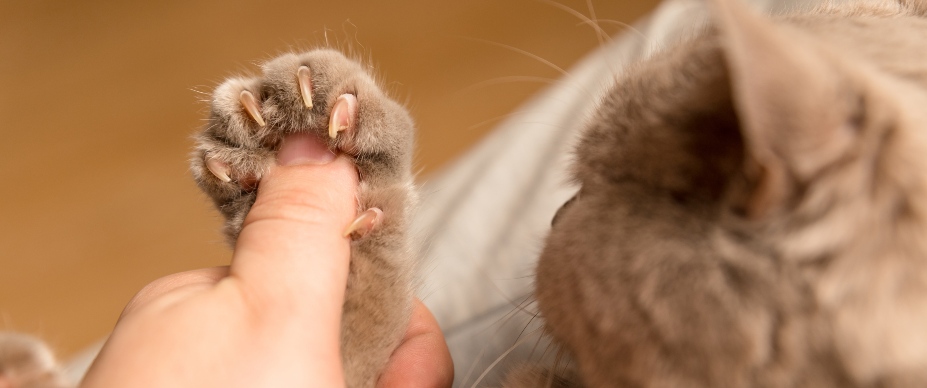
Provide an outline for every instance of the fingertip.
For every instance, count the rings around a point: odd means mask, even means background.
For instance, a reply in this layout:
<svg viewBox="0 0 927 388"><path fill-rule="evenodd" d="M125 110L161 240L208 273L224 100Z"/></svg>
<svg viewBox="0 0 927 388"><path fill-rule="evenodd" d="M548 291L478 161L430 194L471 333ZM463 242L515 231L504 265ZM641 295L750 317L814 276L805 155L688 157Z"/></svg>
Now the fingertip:
<svg viewBox="0 0 927 388"><path fill-rule="evenodd" d="M342 304L338 301L344 291L350 254L350 240L342 235L344 228L355 218L357 209L356 194L358 182L356 169L349 157L340 155L328 164L305 163L273 166L260 182L256 199L245 219L235 247L232 262L232 276L242 281L261 301L290 302L303 306L309 311L323 307L335 314ZM298 156L289 155L288 160L297 160ZM316 296L307 300L306 295Z"/></svg>
<svg viewBox="0 0 927 388"><path fill-rule="evenodd" d="M283 140L277 155L277 164L283 166L289 166L309 164L318 165L322 165L327 164L335 160L337 154L333 151L316 136L312 134L304 133L287 135Z"/></svg>
<svg viewBox="0 0 927 388"><path fill-rule="evenodd" d="M268 220L290 222L295 221L304 228L311 228L312 231L291 230L284 235L299 235L305 237L307 232L318 237L330 235L338 235L356 217L357 205L356 197L358 182L357 172L351 159L343 155L339 155L330 163L323 165L308 164L285 166L273 166L260 183L255 201L244 220L239 241L249 232L249 227L256 222Z"/></svg>
<svg viewBox="0 0 927 388"><path fill-rule="evenodd" d="M434 317L423 303L416 298L410 323L402 343L393 354L386 369L378 382L377 387L449 387L453 384L454 374L453 362L442 331Z"/></svg>

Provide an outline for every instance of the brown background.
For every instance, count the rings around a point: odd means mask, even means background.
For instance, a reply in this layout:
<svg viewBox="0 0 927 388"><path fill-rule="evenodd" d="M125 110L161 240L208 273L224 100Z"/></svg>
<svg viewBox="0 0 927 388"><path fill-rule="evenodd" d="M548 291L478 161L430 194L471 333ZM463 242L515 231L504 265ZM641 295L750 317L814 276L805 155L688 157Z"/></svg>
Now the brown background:
<svg viewBox="0 0 927 388"><path fill-rule="evenodd" d="M594 33L576 17L550 3L536 0L408 1L178 1L131 2L97 1L0 1L0 222L0 327L42 335L66 356L106 334L129 298L148 281L173 272L226 263L230 255L219 236L219 216L191 182L186 161L191 144L189 136L201 125L207 106L199 100L227 75L255 71L254 63L287 50L313 47L328 40L333 47L349 47L373 60L396 98L407 102L420 127L417 164L425 177L459 154L544 83L504 81L507 76L560 77L559 71L516 51L525 50L565 68L599 44ZM598 18L631 23L652 7L656 0L593 1ZM589 15L585 0L556 0L561 4ZM621 31L619 24L602 22L609 34Z"/></svg>

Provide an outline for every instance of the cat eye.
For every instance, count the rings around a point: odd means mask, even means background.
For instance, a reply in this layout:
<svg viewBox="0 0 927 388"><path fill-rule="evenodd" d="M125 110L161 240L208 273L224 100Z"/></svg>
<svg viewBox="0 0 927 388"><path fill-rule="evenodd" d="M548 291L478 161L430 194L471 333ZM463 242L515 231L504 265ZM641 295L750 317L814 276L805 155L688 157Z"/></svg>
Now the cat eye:
<svg viewBox="0 0 927 388"><path fill-rule="evenodd" d="M555 214L552 219L551 224L552 228L555 225L558 219L562 214L563 211L569 206L574 203L579 196L579 193L578 193L572 197L563 204L555 213Z"/></svg>

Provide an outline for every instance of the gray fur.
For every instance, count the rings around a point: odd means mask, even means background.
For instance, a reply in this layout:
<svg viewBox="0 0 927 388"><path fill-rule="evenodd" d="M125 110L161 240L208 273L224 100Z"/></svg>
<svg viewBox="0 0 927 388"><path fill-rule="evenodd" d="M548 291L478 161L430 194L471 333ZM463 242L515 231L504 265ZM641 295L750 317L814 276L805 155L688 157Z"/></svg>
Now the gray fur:
<svg viewBox="0 0 927 388"><path fill-rule="evenodd" d="M734 0L713 1L714 24L702 34L626 71L600 104L575 153L574 175L582 190L559 214L537 268L536 297L549 334L574 357L581 385L600 387L920 387L927 382L927 119L927 23L922 2L867 2L773 19L756 15ZM508 386L530 386L523 370Z"/></svg>
<svg viewBox="0 0 927 388"><path fill-rule="evenodd" d="M213 94L209 126L198 136L192 168L197 183L213 200L226 219L225 233L231 243L237 238L243 220L254 201L258 182L267 171L285 134L303 132L314 133L329 143L329 147L353 157L359 173L358 212L377 206L383 211L383 219L375 230L352 243L351 263L342 322L342 353L348 387L372 387L405 331L411 311L413 281L417 262L413 256L407 231L410 214L416 200L412 175L410 171L414 130L411 118L401 106L387 97L358 63L332 50L316 50L300 54L284 54L264 64L262 76L250 79L233 78L220 85ZM346 93L355 95L359 103L354 132L343 132L333 141L327 133L330 112L337 97ZM261 128L242 108L237 97L246 88L259 99L266 126ZM309 109L304 106L297 84L297 69L304 65L311 69L313 89L313 107ZM212 175L205 166L206 157L217 158L230 165L232 182L224 182Z"/></svg>

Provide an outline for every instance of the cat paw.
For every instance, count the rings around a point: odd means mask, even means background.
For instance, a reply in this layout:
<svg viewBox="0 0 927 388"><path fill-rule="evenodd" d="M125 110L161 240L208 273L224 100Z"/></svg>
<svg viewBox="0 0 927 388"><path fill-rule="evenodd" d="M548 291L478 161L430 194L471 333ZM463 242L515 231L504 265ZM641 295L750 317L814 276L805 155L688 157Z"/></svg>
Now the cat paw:
<svg viewBox="0 0 927 388"><path fill-rule="evenodd" d="M412 120L401 106L386 96L360 64L333 50L316 50L300 54L285 54L262 65L262 73L260 77L228 79L215 90L212 97L209 124L198 136L192 166L195 179L201 188L210 196L227 219L226 234L232 241L236 238L245 215L253 202L258 183L273 163L283 137L295 133L312 133L326 143L333 152L346 154L354 159L363 185L382 186L409 179L413 133ZM346 235L363 236L379 223L383 212L374 204L368 204L359 210L369 209L345 230Z"/></svg>
<svg viewBox="0 0 927 388"><path fill-rule="evenodd" d="M0 388L25 388L32 387L55 388L67 388L72 386L66 380L52 352L44 342L37 338L20 333L0 331Z"/></svg>
<svg viewBox="0 0 927 388"><path fill-rule="evenodd" d="M411 160L414 131L412 120L402 106L387 97L361 65L333 50L316 50L300 54L286 54L264 64L259 77L228 79L213 92L208 126L197 136L192 168L196 182L213 200L226 219L225 233L231 243L236 240L245 216L255 200L259 182L274 164L283 139L289 134L307 134L315 136L333 152L349 156L356 166L359 179L357 194L358 218L343 230L343 234L352 238L351 263L343 309L341 339L346 382L348 387L372 387L404 334L412 308L412 286L416 262L408 233L410 214L416 199L411 170Z"/></svg>

